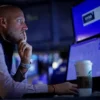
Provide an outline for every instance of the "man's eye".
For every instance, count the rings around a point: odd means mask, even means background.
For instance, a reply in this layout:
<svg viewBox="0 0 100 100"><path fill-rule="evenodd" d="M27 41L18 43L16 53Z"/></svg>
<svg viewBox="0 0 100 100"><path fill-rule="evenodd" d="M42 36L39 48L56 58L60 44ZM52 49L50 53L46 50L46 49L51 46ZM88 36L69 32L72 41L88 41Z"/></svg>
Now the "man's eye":
<svg viewBox="0 0 100 100"><path fill-rule="evenodd" d="M17 22L22 22L22 20L21 19L17 19Z"/></svg>

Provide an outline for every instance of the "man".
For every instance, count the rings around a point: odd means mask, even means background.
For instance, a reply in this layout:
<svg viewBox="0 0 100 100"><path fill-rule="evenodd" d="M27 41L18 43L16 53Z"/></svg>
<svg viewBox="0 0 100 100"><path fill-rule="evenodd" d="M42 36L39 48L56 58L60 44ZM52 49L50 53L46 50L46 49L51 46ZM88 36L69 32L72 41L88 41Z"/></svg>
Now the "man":
<svg viewBox="0 0 100 100"><path fill-rule="evenodd" d="M28 93L39 93L43 92L56 93L75 93L76 89L77 91L77 86L76 84L72 84L68 82L62 83L63 84L51 85L35 85L27 84L20 82L25 78L20 78L20 77L24 76L26 72L30 66L30 59L32 52L32 46L27 43L27 39L26 32L24 32L28 29L25 23L24 15L20 8L9 5L5 5L7 6L1 6L0 9L0 34L1 38L0 47L0 96L3 98L19 98L23 96L23 94ZM21 63L14 77L12 78L9 73L7 67L8 63L4 60L9 60L9 56L10 49L9 51L4 50L6 49L6 46L4 46L5 42L5 41L9 43L7 44L10 44L10 46L7 45L8 48L10 48L12 47L11 44L17 44L18 49L18 53L19 53L21 59ZM4 55L8 54L7 55L7 57ZM6 52L7 52L9 53L5 53ZM7 58L8 57L8 59L5 58Z"/></svg>

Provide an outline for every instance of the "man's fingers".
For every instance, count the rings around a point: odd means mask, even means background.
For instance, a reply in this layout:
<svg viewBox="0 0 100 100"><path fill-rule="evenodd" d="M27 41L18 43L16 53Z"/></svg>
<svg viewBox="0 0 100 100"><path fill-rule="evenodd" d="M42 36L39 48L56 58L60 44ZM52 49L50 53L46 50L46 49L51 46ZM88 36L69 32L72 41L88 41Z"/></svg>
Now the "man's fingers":
<svg viewBox="0 0 100 100"><path fill-rule="evenodd" d="M27 39L26 32L24 32L24 40L26 43Z"/></svg>
<svg viewBox="0 0 100 100"><path fill-rule="evenodd" d="M23 52L21 51L19 51L21 57L23 54Z"/></svg>
<svg viewBox="0 0 100 100"><path fill-rule="evenodd" d="M77 89L78 85L76 84L72 84L72 89L70 90L78 91L78 87Z"/></svg>
<svg viewBox="0 0 100 100"><path fill-rule="evenodd" d="M72 87L76 87L77 89L78 85L76 84L72 84Z"/></svg>
<svg viewBox="0 0 100 100"><path fill-rule="evenodd" d="M78 91L78 89L73 87L71 90L74 91Z"/></svg>
<svg viewBox="0 0 100 100"><path fill-rule="evenodd" d="M22 52L24 52L27 48L27 50L31 50L31 46L29 44L25 43L24 43L22 47Z"/></svg>
<svg viewBox="0 0 100 100"><path fill-rule="evenodd" d="M18 47L19 49L19 50L23 51L23 47L27 44L25 43L27 42L21 41Z"/></svg>
<svg viewBox="0 0 100 100"><path fill-rule="evenodd" d="M24 43L21 45L22 52L24 52L25 48L26 50L27 45L28 44Z"/></svg>
<svg viewBox="0 0 100 100"><path fill-rule="evenodd" d="M22 49L22 52L24 52L24 51L27 47L26 43Z"/></svg>
<svg viewBox="0 0 100 100"><path fill-rule="evenodd" d="M18 45L20 47L23 43L27 43L26 42L25 40L21 40Z"/></svg>
<svg viewBox="0 0 100 100"><path fill-rule="evenodd" d="M79 94L78 93L77 91L69 90L69 93L75 94Z"/></svg>

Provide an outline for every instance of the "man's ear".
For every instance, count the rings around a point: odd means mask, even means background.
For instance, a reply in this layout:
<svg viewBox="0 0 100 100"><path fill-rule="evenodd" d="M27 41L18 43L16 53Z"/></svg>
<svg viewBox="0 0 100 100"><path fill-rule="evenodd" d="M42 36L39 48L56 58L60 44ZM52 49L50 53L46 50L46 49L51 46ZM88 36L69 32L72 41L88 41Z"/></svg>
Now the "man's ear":
<svg viewBox="0 0 100 100"><path fill-rule="evenodd" d="M7 28L7 22L6 18L0 17L0 26L5 27L3 28Z"/></svg>

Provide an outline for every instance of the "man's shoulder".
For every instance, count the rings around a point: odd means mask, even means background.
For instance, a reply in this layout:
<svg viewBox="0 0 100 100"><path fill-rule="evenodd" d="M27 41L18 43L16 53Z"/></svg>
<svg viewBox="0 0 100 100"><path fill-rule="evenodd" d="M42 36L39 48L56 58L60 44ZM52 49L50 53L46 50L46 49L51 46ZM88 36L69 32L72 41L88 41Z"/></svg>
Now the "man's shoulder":
<svg viewBox="0 0 100 100"><path fill-rule="evenodd" d="M3 50L2 45L0 42L0 50Z"/></svg>
<svg viewBox="0 0 100 100"><path fill-rule="evenodd" d="M4 51L3 50L1 42L0 44L0 72L2 72L6 74L8 74L7 67L5 61Z"/></svg>
<svg viewBox="0 0 100 100"><path fill-rule="evenodd" d="M0 44L0 58L2 58L3 57L4 59L4 52L2 46L2 44Z"/></svg>

